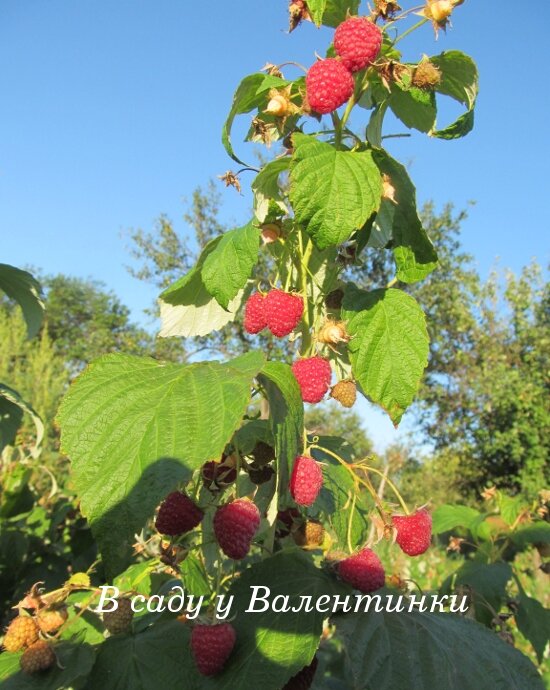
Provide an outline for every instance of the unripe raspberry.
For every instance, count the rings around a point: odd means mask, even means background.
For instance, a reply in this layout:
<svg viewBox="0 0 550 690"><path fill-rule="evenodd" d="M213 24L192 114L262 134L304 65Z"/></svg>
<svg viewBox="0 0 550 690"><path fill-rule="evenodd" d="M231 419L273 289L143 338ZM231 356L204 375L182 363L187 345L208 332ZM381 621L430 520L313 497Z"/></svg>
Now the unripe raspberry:
<svg viewBox="0 0 550 690"><path fill-rule="evenodd" d="M169 494L162 503L159 509L155 524L158 531L162 534L171 536L175 536L183 534L192 530L199 525L204 516L203 512L188 496L178 491Z"/></svg>
<svg viewBox="0 0 550 690"><path fill-rule="evenodd" d="M289 486L290 492L292 497L298 505L307 506L311 506L315 501L319 493L323 483L323 477L321 469L318 463L311 456L298 456L295 460Z"/></svg>
<svg viewBox="0 0 550 690"><path fill-rule="evenodd" d="M23 654L20 659L20 666L23 672L29 674L34 674L49 669L56 662L56 657L52 646L47 642L43 640L38 640L29 647Z"/></svg>
<svg viewBox="0 0 550 690"><path fill-rule="evenodd" d="M331 390L331 397L339 402L343 407L350 408L354 405L357 395L357 389L356 385L353 381L345 380L337 383Z"/></svg>
<svg viewBox="0 0 550 690"><path fill-rule="evenodd" d="M6 651L11 652L15 652L19 651L24 647L30 646L38 639L39 629L34 619L29 616L18 616L9 625L4 636L3 645Z"/></svg>
<svg viewBox="0 0 550 690"><path fill-rule="evenodd" d="M318 662L317 656L314 657L310 664L302 669L286 683L282 690L309 690L313 682L316 671L317 670Z"/></svg>
<svg viewBox="0 0 550 690"><path fill-rule="evenodd" d="M131 607L131 599L123 597L116 599L117 607L112 611L103 613L103 622L107 630L113 635L126 633L130 629L133 617L133 611Z"/></svg>
<svg viewBox="0 0 550 690"><path fill-rule="evenodd" d="M192 630L190 642L192 655L200 673L206 676L214 676L222 670L231 654L236 641L236 632L230 622L212 625L197 624Z"/></svg>
<svg viewBox="0 0 550 690"><path fill-rule="evenodd" d="M43 609L38 612L36 616L36 621L42 633L49 634L54 633L64 624L68 617L68 614L66 608L58 608L54 609Z"/></svg>
<svg viewBox="0 0 550 690"><path fill-rule="evenodd" d="M340 61L334 58L329 58L316 62L308 71L306 77L306 91L308 106L314 111L320 114L327 114L333 112L347 101L352 96L354 89L354 81L352 75Z"/></svg>
<svg viewBox="0 0 550 690"><path fill-rule="evenodd" d="M324 324L317 335L317 341L328 344L337 345L342 342L349 342L350 337L347 333L344 323L335 321L328 319Z"/></svg>
<svg viewBox="0 0 550 690"><path fill-rule="evenodd" d="M364 69L369 64L375 61L380 51L382 43L382 32L375 24L365 17L350 17L337 27L334 37L334 46L336 53L341 57L342 62L349 71L354 72Z"/></svg>
<svg viewBox="0 0 550 690"><path fill-rule="evenodd" d="M329 389L332 375L330 364L326 359L315 355L314 357L302 359L293 363L292 367L292 371L300 387L303 401L310 403L316 403L320 402Z"/></svg>
<svg viewBox="0 0 550 690"><path fill-rule="evenodd" d="M281 235L281 226L276 223L266 223L261 226L261 236L263 244L269 244L273 243L277 241Z"/></svg>
<svg viewBox="0 0 550 690"><path fill-rule="evenodd" d="M421 509L410 515L404 516L392 516L392 523L397 532L396 541L405 554L411 556L416 556L425 552L429 547L431 542L432 528L432 518L429 512L425 509Z"/></svg>
<svg viewBox="0 0 550 690"><path fill-rule="evenodd" d="M385 582L385 572L382 563L376 554L370 549L365 547L357 553L339 562L337 566L337 571L341 579L360 591L367 594L376 590L384 586Z"/></svg>
<svg viewBox="0 0 550 690"><path fill-rule="evenodd" d="M418 88L428 90L432 90L441 82L442 76L441 71L430 60L426 59L419 63L414 71L412 79L412 84Z"/></svg>
<svg viewBox="0 0 550 690"><path fill-rule="evenodd" d="M283 290L274 289L269 292L265 299L265 313L268 329L277 337L283 337L289 335L297 325L302 317L304 306L303 298L299 295L282 291Z"/></svg>
<svg viewBox="0 0 550 690"><path fill-rule="evenodd" d="M258 292L251 295L248 299L245 306L244 323L244 328L248 334L257 334L267 326L267 323L265 313L265 296Z"/></svg>
<svg viewBox="0 0 550 690"><path fill-rule="evenodd" d="M428 7L427 10L432 19L439 24L444 24L453 11L453 3L449 0L437 0L428 3Z"/></svg>
<svg viewBox="0 0 550 690"><path fill-rule="evenodd" d="M325 530L320 522L312 520L308 520L293 532L293 539L298 546L305 547L317 547L322 546L325 536Z"/></svg>
<svg viewBox="0 0 550 690"><path fill-rule="evenodd" d="M242 560L248 553L254 536L260 524L260 514L256 505L248 499L242 498L218 507L213 522L214 532L219 545L225 555L234 560Z"/></svg>

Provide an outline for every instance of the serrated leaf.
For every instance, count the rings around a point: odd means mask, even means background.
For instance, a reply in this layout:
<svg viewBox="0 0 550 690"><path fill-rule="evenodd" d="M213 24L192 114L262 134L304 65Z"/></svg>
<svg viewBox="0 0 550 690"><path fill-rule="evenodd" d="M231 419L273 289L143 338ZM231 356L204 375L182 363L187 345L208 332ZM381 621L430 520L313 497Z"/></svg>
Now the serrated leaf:
<svg viewBox="0 0 550 690"><path fill-rule="evenodd" d="M434 534L440 534L444 532L450 531L458 527L463 527L469 529L471 524L480 516L480 512L468 506L445 504L437 507L432 514L432 530Z"/></svg>
<svg viewBox="0 0 550 690"><path fill-rule="evenodd" d="M388 107L388 102L387 101L377 104L372 113L366 130L366 137L369 143L374 147L381 148L382 144L382 130L384 118Z"/></svg>
<svg viewBox="0 0 550 690"><path fill-rule="evenodd" d="M308 0L307 7L314 23L319 27L322 23L323 17L327 4L327 0Z"/></svg>
<svg viewBox="0 0 550 690"><path fill-rule="evenodd" d="M442 77L441 82L435 87L438 93L449 96L467 107L467 112L462 115L453 123L443 129L434 129L430 134L435 137L443 139L453 139L465 136L474 128L474 109L478 92L478 72L476 64L470 57L459 51L446 51L439 55L431 57L430 61L440 69Z"/></svg>
<svg viewBox="0 0 550 690"><path fill-rule="evenodd" d="M88 519L109 571L120 572L126 565L134 534L141 529L160 501L177 483L189 479L193 471L209 459L219 458L241 420L249 402L251 382L264 363L263 354L252 352L228 363L204 362L186 365L166 364L149 359L122 355L109 355L94 362L73 384L64 398L58 414L62 446L72 463L72 473L83 513Z"/></svg>
<svg viewBox="0 0 550 690"><path fill-rule="evenodd" d="M395 82L391 85L391 93L388 102L391 109L396 116L409 128L415 129L424 133L428 133L433 127L435 123L437 111L435 97L432 92L425 91L415 87L405 88Z"/></svg>
<svg viewBox="0 0 550 690"><path fill-rule="evenodd" d="M543 661L545 651L550 639L550 610L546 608L536 599L529 597L520 589L519 600L519 606L515 616L515 620L518 628L524 637L528 639L536 653L539 664Z"/></svg>
<svg viewBox="0 0 550 690"><path fill-rule="evenodd" d="M496 634L475 622L452 614L411 612L393 613L379 613L368 612L334 618L339 635L343 640L354 681L354 690L423 690L434 688L441 690L492 690L497 687L501 690L544 690L544 686L534 665L521 653L498 638Z"/></svg>
<svg viewBox="0 0 550 690"><path fill-rule="evenodd" d="M14 300L18 303L22 310L27 327L27 333L29 338L34 337L38 332L42 323L44 312L44 304L42 298L41 288L37 280L28 272L7 264L0 264L0 288L9 298Z"/></svg>
<svg viewBox="0 0 550 690"><path fill-rule="evenodd" d="M351 338L348 346L353 373L363 392L374 402L379 404L389 415L396 426L408 406L412 403L428 360L429 342L424 314L417 302L403 291L391 288L368 292L358 289L354 284L347 284L343 303L342 318L347 321L347 330Z"/></svg>
<svg viewBox="0 0 550 690"><path fill-rule="evenodd" d="M322 21L323 25L331 27L336 27L347 18L348 15L357 15L359 10L360 0L326 0L326 7L324 12ZM310 4L308 1L308 8Z"/></svg>
<svg viewBox="0 0 550 690"><path fill-rule="evenodd" d="M430 132L430 136L446 140L450 140L464 137L473 130L474 124L474 111L471 110L461 116L452 124L442 130L434 130Z"/></svg>
<svg viewBox="0 0 550 690"><path fill-rule="evenodd" d="M223 127L222 134L222 142L225 149L232 159L242 165L247 165L238 158L234 152L231 141L230 134L234 119L237 115L246 113L261 105L265 98L265 93L272 88L282 88L290 83L286 80L263 73L254 73L244 78L239 85L234 95L231 109Z"/></svg>
<svg viewBox="0 0 550 690"><path fill-rule="evenodd" d="M270 601L280 595L289 595L290 606L299 605L301 596L311 596L314 603L320 595L332 595L348 591L335 580L313 565L311 558L302 552L294 550L281 552L245 570L230 588L230 593L236 597L232 609L237 615L233 623L236 629L238 642L224 672L212 680L212 687L218 690L248 690L255 687L264 690L280 690L290 678L310 662L318 647L324 619L327 615L317 612L274 612L271 608L264 612L244 613L250 602L253 586L267 587L271 590Z"/></svg>
<svg viewBox="0 0 550 690"><path fill-rule="evenodd" d="M184 337L203 336L220 329L235 318L236 312L240 309L244 295L244 291L240 291L234 299L230 301L225 309L214 299L207 289L202 278L202 269L206 260L218 247L222 239L222 235L209 242L203 250L195 266L184 276L176 281L161 294L159 299L160 307L161 329L158 337L170 337L179 336Z"/></svg>
<svg viewBox="0 0 550 690"><path fill-rule="evenodd" d="M17 431L21 425L24 413L28 414L32 419L34 423L36 431L36 437L35 442L31 448L31 454L36 455L43 439L44 433L44 426L42 420L29 403L24 400L16 390L0 382L0 453L6 445L13 445Z"/></svg>
<svg viewBox="0 0 550 690"><path fill-rule="evenodd" d="M253 271L258 259L260 236L259 228L251 222L242 227L231 230L224 233L215 247L204 260L201 270L201 278L207 290L226 311L230 303L244 288Z"/></svg>
<svg viewBox="0 0 550 690"><path fill-rule="evenodd" d="M95 653L94 648L87 644L73 644L66 642L62 642L55 645L57 664L45 674L35 675L29 675L22 672L19 667L19 659L22 653L10 654L5 652L0 655L0 677L2 690L58 690L69 689L78 690L84 687L95 660Z"/></svg>
<svg viewBox="0 0 550 690"><path fill-rule="evenodd" d="M297 222L303 224L319 249L340 244L349 238L354 231L362 227L368 219L380 206L382 191L381 176L370 151L357 152L339 151L329 144L303 134L295 134L293 138L295 149L291 165L291 181L290 196Z"/></svg>
<svg viewBox="0 0 550 690"><path fill-rule="evenodd" d="M252 183L252 187L255 196L254 198L255 212L260 222L264 221L269 210L269 202L272 200L282 205L283 197L279 183L280 174L288 170L291 160L289 156L284 156L275 159L263 167Z"/></svg>
<svg viewBox="0 0 550 690"><path fill-rule="evenodd" d="M514 543L520 547L524 548L527 545L539 543L550 543L550 523L541 521L525 526L521 527L511 533L511 538Z"/></svg>
<svg viewBox="0 0 550 690"><path fill-rule="evenodd" d="M393 240L393 252L397 267L397 279L405 283L412 283L422 280L437 267L437 254L424 228L418 215L416 203L416 190L404 166L399 163L384 151L380 150L374 152L374 158L381 172L389 177L390 184L394 187L394 201L383 199L387 209L380 219L378 213L374 225L381 224L380 232L383 237L389 232L383 227L385 223L391 223L391 236Z"/></svg>

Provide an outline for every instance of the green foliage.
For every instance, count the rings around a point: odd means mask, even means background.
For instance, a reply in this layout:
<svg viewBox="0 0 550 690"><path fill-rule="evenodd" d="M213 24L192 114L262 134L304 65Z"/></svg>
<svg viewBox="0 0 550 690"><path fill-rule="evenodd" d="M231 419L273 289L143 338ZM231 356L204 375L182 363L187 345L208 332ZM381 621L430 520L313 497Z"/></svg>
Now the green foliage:
<svg viewBox="0 0 550 690"><path fill-rule="evenodd" d="M27 326L28 337L32 339L39 331L43 316L44 306L42 298L40 285L32 275L28 272L6 264L0 264L0 290L4 292L10 299L15 301L21 307Z"/></svg>

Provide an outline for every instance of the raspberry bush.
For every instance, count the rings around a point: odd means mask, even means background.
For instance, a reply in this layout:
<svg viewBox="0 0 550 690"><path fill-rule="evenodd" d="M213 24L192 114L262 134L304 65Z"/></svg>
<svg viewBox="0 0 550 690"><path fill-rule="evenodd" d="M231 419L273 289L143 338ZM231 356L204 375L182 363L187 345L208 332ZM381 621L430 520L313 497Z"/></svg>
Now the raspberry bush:
<svg viewBox="0 0 550 690"><path fill-rule="evenodd" d="M533 664L483 626L486 609L475 607L477 622L446 607L430 610L366 612L343 605L366 593L401 597L414 608L415 586L392 573L392 554L421 559L432 542L431 507L406 505L390 477L382 478L390 494L377 490L372 482L379 471L365 459L352 461L344 438L314 436L304 425L304 404L317 404L329 395L348 409L359 395L384 409L396 426L412 403L428 359L428 332L425 314L405 289L437 268L437 255L418 217L414 187L406 168L385 149L385 132L406 127L442 140L459 139L472 130L478 84L475 63L459 50L448 51L410 63L402 60L401 42L411 31L429 27L445 29L460 0L402 9L397 3L377 0L372 10L355 0L294 0L289 6L291 31L306 21L335 28L334 46L319 38L319 57L303 72L291 62L246 76L237 88L222 134L223 146L241 170L223 175L226 184L241 188L250 175L254 215L248 223L208 242L195 266L161 294L161 337L203 337L235 320L252 336L267 328L277 338L288 338L294 349L292 362L274 361L257 347L230 361L199 361L182 365L113 353L95 361L74 381L59 410L58 421L80 503L99 547L100 559L87 573L76 573L59 589L48 593L35 586L17 606L20 613L6 632L0 670L4 688L29 687L28 674L36 675L33 688L209 688L365 688L403 690L406 686L463 689L543 687ZM375 251L392 251L396 278L367 292L346 280L346 266ZM275 153L259 170L243 161L230 140L235 118L249 118L247 141L274 146ZM438 100L450 97L464 109L457 121L443 126L436 121ZM270 595L269 606L247 611L253 591ZM256 274L259 251L269 254L272 275ZM110 600L119 608L98 612L104 584L112 588ZM541 649L539 635L525 636ZM438 516L438 533L448 524Z"/></svg>

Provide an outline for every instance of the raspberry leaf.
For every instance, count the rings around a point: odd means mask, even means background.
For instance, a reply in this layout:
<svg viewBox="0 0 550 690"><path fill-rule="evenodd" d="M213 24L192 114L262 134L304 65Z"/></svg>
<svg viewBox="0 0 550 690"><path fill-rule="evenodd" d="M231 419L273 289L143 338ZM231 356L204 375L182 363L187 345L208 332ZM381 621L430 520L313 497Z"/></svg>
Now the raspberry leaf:
<svg viewBox="0 0 550 690"><path fill-rule="evenodd" d="M438 534L452 530L458 527L464 527L468 529L481 515L478 511L471 507L459 505L444 504L436 508L432 514L432 530L434 534Z"/></svg>
<svg viewBox="0 0 550 690"><path fill-rule="evenodd" d="M44 434L44 424L39 416L29 403L25 401L17 391L0 382L0 453L6 445L11 445L14 441L17 432L22 422L24 413L28 414L32 419L34 423L36 431L36 438L34 443L30 449L32 454L37 454L38 449L42 442Z"/></svg>
<svg viewBox="0 0 550 690"><path fill-rule="evenodd" d="M153 513L156 506L179 482L187 479L208 458L219 457L239 424L249 401L251 381L265 363L261 353L250 353L228 363L204 362L188 365L163 364L150 359L121 355L109 355L95 361L75 382L63 400L58 417L62 433L61 441L65 452L71 459L75 484L81 500L82 511L88 518L110 572L119 572L125 565L133 536Z"/></svg>
<svg viewBox="0 0 550 690"><path fill-rule="evenodd" d="M478 71L474 61L467 55L459 51L446 51L437 56L431 57L430 60L441 72L442 77L441 82L435 87L438 93L449 96L467 107L467 111L452 124L441 130L433 130L430 135L444 139L452 139L462 137L469 133L473 128L474 120L474 109L479 88Z"/></svg>
<svg viewBox="0 0 550 690"><path fill-rule="evenodd" d="M27 333L29 338L34 337L38 332L42 322L44 311L44 304L42 298L41 287L35 278L28 272L7 264L0 264L0 291L3 291L9 298L14 300L18 303L22 310L27 327Z"/></svg>
<svg viewBox="0 0 550 690"><path fill-rule="evenodd" d="M334 620L347 652L355 687L388 690L400 688L434 688L434 672L437 677L437 690L455 690L459 688L473 688L480 690L527 688L534 690L543 690L544 685L535 666L522 654L485 627L476 622L453 614L411 612L413 613L361 613L337 617Z"/></svg>
<svg viewBox="0 0 550 690"><path fill-rule="evenodd" d="M374 158L381 172L389 177L389 182L394 189L393 200L383 199L381 208L382 213L377 214L374 225L383 237L391 236L394 256L397 267L397 279L405 283L413 283L422 280L434 270L437 264L437 254L419 218L416 205L416 190L404 166L399 163L382 150L374 152Z"/></svg>
<svg viewBox="0 0 550 690"><path fill-rule="evenodd" d="M282 210L287 209L283 202L283 195L279 183L279 178L282 173L288 170L290 163L290 158L286 156L273 160L264 166L251 185L255 195L254 200L255 213L260 222L263 222L268 214L271 200L277 203Z"/></svg>
<svg viewBox="0 0 550 690"><path fill-rule="evenodd" d="M425 91L415 87L405 88L396 82L391 85L391 94L388 102L391 109L396 116L409 128L416 129L421 132L428 133L433 127L435 123L437 111L435 97L433 93Z"/></svg>
<svg viewBox="0 0 550 690"><path fill-rule="evenodd" d="M538 662L542 664L546 647L550 639L550 611L543 606L538 600L526 595L522 588L519 594L519 607L515 615L515 619L519 630L531 643L537 655Z"/></svg>
<svg viewBox="0 0 550 690"><path fill-rule="evenodd" d="M230 311L229 304L245 286L257 262L260 238L259 228L251 222L242 227L231 230L223 234L220 240L204 260L201 271L201 277L205 287L208 291L224 309Z"/></svg>
<svg viewBox="0 0 550 690"><path fill-rule="evenodd" d="M354 376L365 395L385 409L396 426L399 422L404 412L412 402L427 363L429 348L429 341L424 314L417 302L403 291L391 288L366 292L351 284L347 285L343 305L343 318L348 321L347 329L351 339L348 346Z"/></svg>
<svg viewBox="0 0 550 690"><path fill-rule="evenodd" d="M291 166L291 185L290 196L297 222L303 223L316 246L321 249L340 244L349 238L353 232L362 227L373 212L377 211L380 205L382 190L381 176L370 151L357 152L339 151L329 144L319 141L313 137L296 133L293 137L295 148Z"/></svg>
<svg viewBox="0 0 550 690"><path fill-rule="evenodd" d="M327 0L324 3L320 2L316 3L320 6L320 5L324 4L324 11L322 17L322 22L325 26L336 27L347 18L348 15L354 15L358 14L360 4L360 0ZM308 0L308 8L312 3Z"/></svg>

